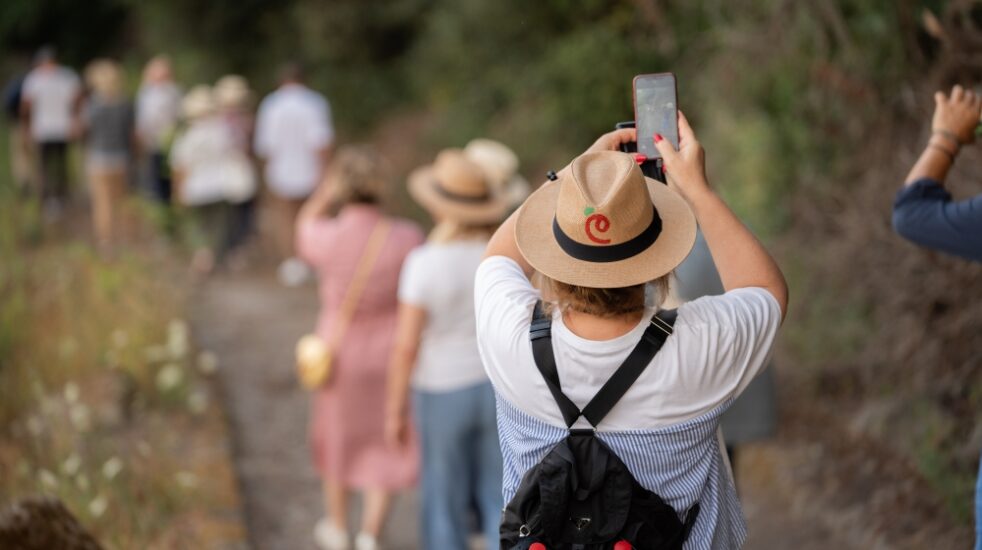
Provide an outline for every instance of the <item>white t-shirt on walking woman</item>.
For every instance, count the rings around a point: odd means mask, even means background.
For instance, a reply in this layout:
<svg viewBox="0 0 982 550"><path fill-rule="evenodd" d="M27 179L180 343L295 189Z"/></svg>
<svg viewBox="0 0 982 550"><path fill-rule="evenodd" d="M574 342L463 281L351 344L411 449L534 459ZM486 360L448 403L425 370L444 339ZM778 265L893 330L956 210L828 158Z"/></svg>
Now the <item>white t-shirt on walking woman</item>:
<svg viewBox="0 0 982 550"><path fill-rule="evenodd" d="M782 319L779 304L769 292L760 288L743 288L718 296L709 296L681 305L673 333L636 382L601 423L602 431L649 430L676 425L710 412L740 394L765 365ZM487 373L500 397L527 414L550 425L566 427L561 414L533 360L529 332L532 310L540 296L514 260L498 256L486 259L477 270L475 289L478 344ZM589 402L637 344L655 310L649 307L638 325L627 334L605 341L588 340L571 333L557 311L552 324L552 339L562 390L580 409ZM574 427L590 427L582 417Z"/></svg>
<svg viewBox="0 0 982 550"><path fill-rule="evenodd" d="M466 388L488 381L478 353L474 313L474 277L487 245L486 240L463 240L444 243L427 243L411 252L403 264L399 286L399 301L423 308L427 313L426 326L422 335L412 382L414 389L429 392L448 392Z"/></svg>

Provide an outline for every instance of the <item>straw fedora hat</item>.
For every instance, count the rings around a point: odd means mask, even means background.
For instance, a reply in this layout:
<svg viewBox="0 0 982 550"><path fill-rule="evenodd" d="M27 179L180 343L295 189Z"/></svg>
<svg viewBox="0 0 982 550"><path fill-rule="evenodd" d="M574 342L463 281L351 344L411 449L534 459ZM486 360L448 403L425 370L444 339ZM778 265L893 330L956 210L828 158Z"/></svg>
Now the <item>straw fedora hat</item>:
<svg viewBox="0 0 982 550"><path fill-rule="evenodd" d="M499 222L507 212L509 204L488 181L481 167L472 161L460 149L447 149L439 153L434 163L417 169L410 175L408 189L412 198L432 213L454 221L473 224L488 224Z"/></svg>
<svg viewBox="0 0 982 550"><path fill-rule="evenodd" d="M218 80L213 89L215 101L218 107L223 109L240 108L247 106L251 99L251 91L245 78L238 75L225 75Z"/></svg>
<svg viewBox="0 0 982 550"><path fill-rule="evenodd" d="M211 88L206 85L197 85L192 88L184 97L181 104L182 112L185 118L191 120L203 117L213 113L215 108L214 100Z"/></svg>
<svg viewBox="0 0 982 550"><path fill-rule="evenodd" d="M684 260L692 248L696 233L696 223L692 211L681 196L660 182L645 177L633 158L625 153L606 151L584 154L576 158L556 182L544 186L531 195L519 211L516 230L516 240L521 253L532 266L547 277L572 285L594 288L620 288L645 283L669 273Z"/></svg>
<svg viewBox="0 0 982 550"><path fill-rule="evenodd" d="M463 150L468 159L480 166L488 181L507 201L511 208L517 207L526 199L531 189L529 183L518 173L519 159L512 149L500 142L485 138L478 138L469 142Z"/></svg>

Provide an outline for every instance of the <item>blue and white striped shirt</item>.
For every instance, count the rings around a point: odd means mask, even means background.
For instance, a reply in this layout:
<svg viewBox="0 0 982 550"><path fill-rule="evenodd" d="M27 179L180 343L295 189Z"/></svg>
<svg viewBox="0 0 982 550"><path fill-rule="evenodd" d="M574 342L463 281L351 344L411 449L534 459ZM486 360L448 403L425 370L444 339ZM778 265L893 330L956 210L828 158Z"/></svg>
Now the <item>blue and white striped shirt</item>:
<svg viewBox="0 0 982 550"><path fill-rule="evenodd" d="M685 548L721 550L741 547L747 531L730 473L723 458L718 428L720 416L765 364L782 317L776 299L763 289L743 289L700 299L681 306L674 332L641 376L597 428L598 437L616 453L643 487L659 494L681 515L698 501L701 510ZM497 393L499 434L504 462L503 494L506 501L511 500L525 472L539 462L552 447L568 435L562 416L534 363L528 334L532 308L540 296L514 261L495 256L484 261L478 269L475 285L478 343L483 362ZM553 321L553 346L563 392L581 409L630 353L645 329L647 318L628 334L606 341L585 340L569 331L558 314ZM582 417L574 427L589 427Z"/></svg>

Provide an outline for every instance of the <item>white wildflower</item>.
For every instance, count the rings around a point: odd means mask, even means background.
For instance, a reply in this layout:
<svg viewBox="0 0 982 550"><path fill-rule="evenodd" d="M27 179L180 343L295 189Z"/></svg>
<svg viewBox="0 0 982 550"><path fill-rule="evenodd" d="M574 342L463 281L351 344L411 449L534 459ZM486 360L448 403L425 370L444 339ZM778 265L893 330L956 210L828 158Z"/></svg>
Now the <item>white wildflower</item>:
<svg viewBox="0 0 982 550"><path fill-rule="evenodd" d="M108 501L103 495L99 495L89 503L88 510L91 516L95 518L99 518L104 514L108 507Z"/></svg>
<svg viewBox="0 0 982 550"><path fill-rule="evenodd" d="M128 345L129 341L129 335L125 330L117 328L112 332L111 337L112 343L114 347L119 348L124 348Z"/></svg>
<svg viewBox="0 0 982 550"><path fill-rule="evenodd" d="M89 408L85 404L80 403L73 405L69 411L69 417L72 424L77 430L83 432L89 430L91 426L91 416Z"/></svg>
<svg viewBox="0 0 982 550"><path fill-rule="evenodd" d="M104 477L108 480L113 480L122 470L124 466L122 460L115 456L107 460L103 465L101 470Z"/></svg>
<svg viewBox="0 0 982 550"><path fill-rule="evenodd" d="M65 385L63 393L65 401L70 404L77 402L80 396L80 390L77 384L73 382L70 382Z"/></svg>
<svg viewBox="0 0 982 550"><path fill-rule="evenodd" d="M190 333L188 325L185 321L178 319L170 320L168 327L167 349L171 358L176 360L186 357L189 350L189 339Z"/></svg>
<svg viewBox="0 0 982 550"><path fill-rule="evenodd" d="M75 453L71 453L61 465L61 472L67 476L73 476L78 472L81 465L81 458Z"/></svg>
<svg viewBox="0 0 982 550"><path fill-rule="evenodd" d="M208 391L202 388L198 388L191 393L188 397L188 409L195 414L202 414L207 410L209 403L209 396Z"/></svg>
<svg viewBox="0 0 982 550"><path fill-rule="evenodd" d="M58 478L50 471L46 469L42 469L38 471L38 479L42 486L48 489L53 490L57 488L59 484Z"/></svg>
<svg viewBox="0 0 982 550"><path fill-rule="evenodd" d="M192 489L198 486L198 479L195 474L187 471L180 471L174 475L175 480L179 486L185 489Z"/></svg>
<svg viewBox="0 0 982 550"><path fill-rule="evenodd" d="M180 385L184 377L182 369L178 364L172 363L168 363L159 370L156 377L156 387L162 392L170 391Z"/></svg>
<svg viewBox="0 0 982 550"><path fill-rule="evenodd" d="M206 350L199 353L197 359L197 365L200 372L206 375L210 375L216 372L218 368L218 359L215 353Z"/></svg>

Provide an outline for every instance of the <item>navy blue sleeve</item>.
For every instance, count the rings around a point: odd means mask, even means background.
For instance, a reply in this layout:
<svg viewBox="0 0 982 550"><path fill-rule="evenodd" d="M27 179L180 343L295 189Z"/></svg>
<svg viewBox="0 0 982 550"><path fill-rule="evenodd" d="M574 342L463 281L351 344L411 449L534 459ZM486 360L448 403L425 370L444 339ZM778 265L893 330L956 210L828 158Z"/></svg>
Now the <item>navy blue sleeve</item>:
<svg viewBox="0 0 982 550"><path fill-rule="evenodd" d="M916 181L898 192L893 207L893 226L896 232L907 239L920 245L952 254L967 259L982 262L982 194L963 201L953 202L951 196L936 180L924 178Z"/></svg>

